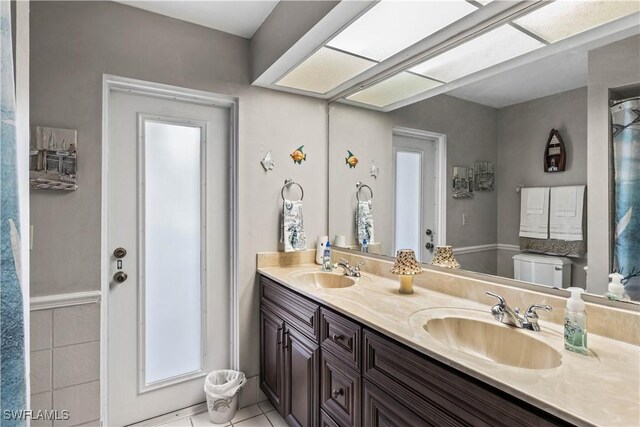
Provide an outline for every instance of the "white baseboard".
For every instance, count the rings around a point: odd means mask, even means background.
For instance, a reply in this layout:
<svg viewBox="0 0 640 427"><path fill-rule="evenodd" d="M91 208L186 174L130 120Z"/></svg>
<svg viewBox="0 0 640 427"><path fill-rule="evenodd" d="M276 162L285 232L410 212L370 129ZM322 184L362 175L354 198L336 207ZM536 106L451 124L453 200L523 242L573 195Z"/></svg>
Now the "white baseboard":
<svg viewBox="0 0 640 427"><path fill-rule="evenodd" d="M94 291L90 291L71 293L51 295L30 298L30 307L31 311L50 309L64 307L74 306L78 305L100 303L101 292L97 290Z"/></svg>

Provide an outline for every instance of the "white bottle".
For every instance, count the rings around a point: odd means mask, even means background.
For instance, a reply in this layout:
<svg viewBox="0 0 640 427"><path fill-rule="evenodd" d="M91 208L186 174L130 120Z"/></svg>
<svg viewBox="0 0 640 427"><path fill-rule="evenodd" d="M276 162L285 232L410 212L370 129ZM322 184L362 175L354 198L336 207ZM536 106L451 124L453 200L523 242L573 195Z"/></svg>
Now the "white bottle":
<svg viewBox="0 0 640 427"><path fill-rule="evenodd" d="M624 276L616 272L609 275L610 280L608 287L608 291L606 295L610 300L624 300L624 286L621 282Z"/></svg>
<svg viewBox="0 0 640 427"><path fill-rule="evenodd" d="M324 248L325 244L328 240L328 236L319 236L317 240L315 259L316 264L321 265L322 265L322 260L324 253Z"/></svg>
<svg viewBox="0 0 640 427"><path fill-rule="evenodd" d="M585 291L581 288L574 287L570 287L566 289L572 293L568 300L564 315L564 345L565 349L582 354L587 354L587 316L585 310L585 304L580 295Z"/></svg>
<svg viewBox="0 0 640 427"><path fill-rule="evenodd" d="M331 245L329 241L327 241L325 245L324 251L322 259L322 270L325 271L332 271L333 269L331 250Z"/></svg>

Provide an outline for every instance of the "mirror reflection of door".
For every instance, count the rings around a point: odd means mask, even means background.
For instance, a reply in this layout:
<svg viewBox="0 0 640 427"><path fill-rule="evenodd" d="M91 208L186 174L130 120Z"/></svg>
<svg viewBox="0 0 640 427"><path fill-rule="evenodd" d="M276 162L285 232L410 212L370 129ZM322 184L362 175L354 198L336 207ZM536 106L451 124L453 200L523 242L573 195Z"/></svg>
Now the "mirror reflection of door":
<svg viewBox="0 0 640 427"><path fill-rule="evenodd" d="M434 138L411 135L407 133L394 131L393 142L394 188L395 192L394 203L394 253L401 249L413 249L419 262L427 263L431 261L436 241L437 227L437 199L436 194L438 162L437 147L437 142Z"/></svg>

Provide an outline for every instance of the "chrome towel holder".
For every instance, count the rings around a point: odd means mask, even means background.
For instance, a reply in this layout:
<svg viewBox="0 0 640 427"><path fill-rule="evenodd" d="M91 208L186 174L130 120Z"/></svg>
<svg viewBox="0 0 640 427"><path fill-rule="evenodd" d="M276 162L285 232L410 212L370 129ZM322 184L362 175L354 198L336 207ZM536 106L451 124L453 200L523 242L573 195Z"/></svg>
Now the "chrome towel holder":
<svg viewBox="0 0 640 427"><path fill-rule="evenodd" d="M301 196L299 200L300 201L302 201L304 197L304 191L302 186L298 183L289 178L286 178L284 182L284 186L282 187L281 194L282 199L285 200L284 193L285 189L289 188L293 185L297 185L299 188L301 192Z"/></svg>
<svg viewBox="0 0 640 427"><path fill-rule="evenodd" d="M359 198L359 193L361 189L366 188L368 189L370 193L370 197L369 201L373 200L374 196L373 192L370 186L367 185L359 181L356 184L356 189L357 187L356 193L356 197L359 203L360 199Z"/></svg>

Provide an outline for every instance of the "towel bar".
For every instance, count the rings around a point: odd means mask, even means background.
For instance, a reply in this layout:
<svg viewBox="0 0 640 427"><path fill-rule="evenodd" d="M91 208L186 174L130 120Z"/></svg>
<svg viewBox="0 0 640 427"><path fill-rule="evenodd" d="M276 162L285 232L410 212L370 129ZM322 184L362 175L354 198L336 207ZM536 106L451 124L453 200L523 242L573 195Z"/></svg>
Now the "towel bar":
<svg viewBox="0 0 640 427"><path fill-rule="evenodd" d="M367 188L370 192L370 199L368 200L373 200L374 195L372 190L371 187L359 181L356 184L356 189L357 187L356 193L356 197L359 203L360 199L359 198L359 193L362 188Z"/></svg>
<svg viewBox="0 0 640 427"><path fill-rule="evenodd" d="M286 178L284 182L284 186L282 187L281 194L282 199L285 200L284 194L284 190L287 188L291 187L293 185L297 185L301 191L301 196L299 200L300 201L302 201L304 197L304 191L302 186L298 183L289 178Z"/></svg>

